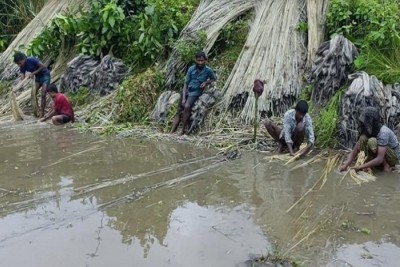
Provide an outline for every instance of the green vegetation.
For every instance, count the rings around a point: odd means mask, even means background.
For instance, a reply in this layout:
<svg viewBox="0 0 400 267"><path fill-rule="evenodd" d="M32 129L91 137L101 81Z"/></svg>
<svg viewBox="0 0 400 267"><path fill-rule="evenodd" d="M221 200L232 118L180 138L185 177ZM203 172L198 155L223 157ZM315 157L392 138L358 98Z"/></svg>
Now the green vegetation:
<svg viewBox="0 0 400 267"><path fill-rule="evenodd" d="M0 81L0 96L3 96L9 93L10 93L11 87L11 82L5 81Z"/></svg>
<svg viewBox="0 0 400 267"><path fill-rule="evenodd" d="M77 92L73 93L68 93L67 96L71 104L74 108L90 103L93 98L93 97L90 92L90 89L89 89L85 87L81 87Z"/></svg>
<svg viewBox="0 0 400 267"><path fill-rule="evenodd" d="M391 83L400 82L400 52L400 2L397 0L332 0L330 6L327 16L327 30L329 35L336 34L342 34L356 44L360 51L360 55L356 62L356 67L360 70L364 70L370 74L376 76L385 83Z"/></svg>
<svg viewBox="0 0 400 267"><path fill-rule="evenodd" d="M193 59L196 52L203 49L203 48L206 44L207 38L207 33L203 31L199 31L196 36L195 38L189 39L181 39L176 42L174 46L176 50L178 55L182 58L182 60L188 64L194 61L193 60Z"/></svg>
<svg viewBox="0 0 400 267"><path fill-rule="evenodd" d="M118 117L116 122L121 123L125 122L136 123L146 123L149 119L149 114L152 110L163 87L164 80L161 72L155 68L148 68L145 72L132 76L124 81L120 87L117 94L116 100L119 106Z"/></svg>
<svg viewBox="0 0 400 267"><path fill-rule="evenodd" d="M135 1L137 9L126 8L130 1L104 0L90 0L90 7L82 10L76 14L66 14L55 17L52 22L27 48L27 53L39 56L51 54L56 57L60 47L69 46L77 46L79 53L99 57L108 54L112 54L122 59L126 62L144 68L153 63L177 38L179 34L190 18L193 8L190 0L151 0Z"/></svg>
<svg viewBox="0 0 400 267"><path fill-rule="evenodd" d="M41 9L48 0L0 0L0 52L4 51L8 45L15 37L35 16Z"/></svg>
<svg viewBox="0 0 400 267"><path fill-rule="evenodd" d="M329 102L327 106L318 111L318 115L314 126L316 138L316 145L322 147L330 147L332 148L338 146L338 124L339 112L343 90L339 90L332 98Z"/></svg>

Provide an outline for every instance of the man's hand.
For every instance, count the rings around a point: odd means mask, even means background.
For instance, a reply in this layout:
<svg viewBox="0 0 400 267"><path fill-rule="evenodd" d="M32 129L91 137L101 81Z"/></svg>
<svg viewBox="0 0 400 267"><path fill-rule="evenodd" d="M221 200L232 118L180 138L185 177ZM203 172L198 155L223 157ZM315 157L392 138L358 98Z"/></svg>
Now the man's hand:
<svg viewBox="0 0 400 267"><path fill-rule="evenodd" d="M33 73L30 73L28 77L31 79L35 76Z"/></svg>
<svg viewBox="0 0 400 267"><path fill-rule="evenodd" d="M343 164L339 169L340 172L346 171L348 167L346 164Z"/></svg>
<svg viewBox="0 0 400 267"><path fill-rule="evenodd" d="M360 167L354 167L350 168L352 169L356 172L358 172L362 170Z"/></svg>
<svg viewBox="0 0 400 267"><path fill-rule="evenodd" d="M207 87L208 83L207 82L203 82L200 87L201 89L205 89Z"/></svg>

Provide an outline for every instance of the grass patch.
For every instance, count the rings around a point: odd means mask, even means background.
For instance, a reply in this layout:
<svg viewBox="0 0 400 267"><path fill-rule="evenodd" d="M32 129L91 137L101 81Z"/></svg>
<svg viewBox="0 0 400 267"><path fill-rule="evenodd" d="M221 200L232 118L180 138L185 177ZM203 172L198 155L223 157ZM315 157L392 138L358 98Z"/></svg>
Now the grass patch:
<svg viewBox="0 0 400 267"><path fill-rule="evenodd" d="M156 68L148 68L145 72L129 77L123 82L118 91L116 98L119 108L116 123L147 123L149 120L149 114L152 110L164 86L164 81L162 73Z"/></svg>
<svg viewBox="0 0 400 267"><path fill-rule="evenodd" d="M77 92L73 93L67 93L67 96L71 104L74 108L80 107L91 102L93 100L93 96L91 94L89 89L85 87L81 87Z"/></svg>
<svg viewBox="0 0 400 267"><path fill-rule="evenodd" d="M363 48L360 56L356 59L355 64L357 69L366 71L368 74L376 76L381 81L386 84L391 84L400 83L400 40L399 43L396 47L384 49L378 49L369 47Z"/></svg>
<svg viewBox="0 0 400 267"><path fill-rule="evenodd" d="M0 96L3 96L9 93L11 89L11 82L7 81L0 81Z"/></svg>
<svg viewBox="0 0 400 267"><path fill-rule="evenodd" d="M322 108L323 109L314 108L313 113L318 115L314 125L316 140L316 145L320 147L328 147L333 148L337 147L338 143L338 129L339 109L343 92L343 90L339 90L331 99L326 107Z"/></svg>

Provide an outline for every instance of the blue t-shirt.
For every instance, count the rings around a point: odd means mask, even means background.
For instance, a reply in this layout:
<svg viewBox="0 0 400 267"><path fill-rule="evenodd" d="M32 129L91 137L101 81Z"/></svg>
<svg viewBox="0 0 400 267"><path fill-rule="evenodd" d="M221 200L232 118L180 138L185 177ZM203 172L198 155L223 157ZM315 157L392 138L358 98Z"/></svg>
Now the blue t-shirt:
<svg viewBox="0 0 400 267"><path fill-rule="evenodd" d="M29 72L32 73L38 69L40 68L40 62L37 58L33 57L27 57L26 60L25 65L19 69L22 74L25 74L25 72ZM48 75L50 74L48 68L47 70L47 67L40 72L36 74L37 79L38 78L41 78L46 75Z"/></svg>
<svg viewBox="0 0 400 267"><path fill-rule="evenodd" d="M204 68L199 72L195 64L188 69L185 80L188 92L188 96L200 96L202 93L202 89L200 88L201 84L205 82L209 79L214 80L216 80L216 76L214 72L211 68L206 65L205 64Z"/></svg>

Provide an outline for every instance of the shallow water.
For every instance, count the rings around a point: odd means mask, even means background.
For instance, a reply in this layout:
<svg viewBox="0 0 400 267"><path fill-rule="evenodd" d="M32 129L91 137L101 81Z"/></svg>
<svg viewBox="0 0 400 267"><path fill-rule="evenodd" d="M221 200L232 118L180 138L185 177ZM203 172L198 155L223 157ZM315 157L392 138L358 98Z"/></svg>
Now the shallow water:
<svg viewBox="0 0 400 267"><path fill-rule="evenodd" d="M400 196L400 182L398 174L385 175L378 174L378 181L358 186L348 177L339 185L343 174L331 173L322 188L318 185L315 190L302 199L290 212L285 212L319 180L325 162L321 161L310 168L302 168L292 171L281 162L268 163L260 153L244 153L239 160L226 161L214 151L183 144L130 139L104 138L79 133L73 129L33 123L4 123L0 123L0 254L1 266L13 267L20 266L38 267L57 266L119 266L242 266L252 255L265 253L276 245L281 253L293 257L307 266L397 266L400 259L400 213L398 207Z"/></svg>

